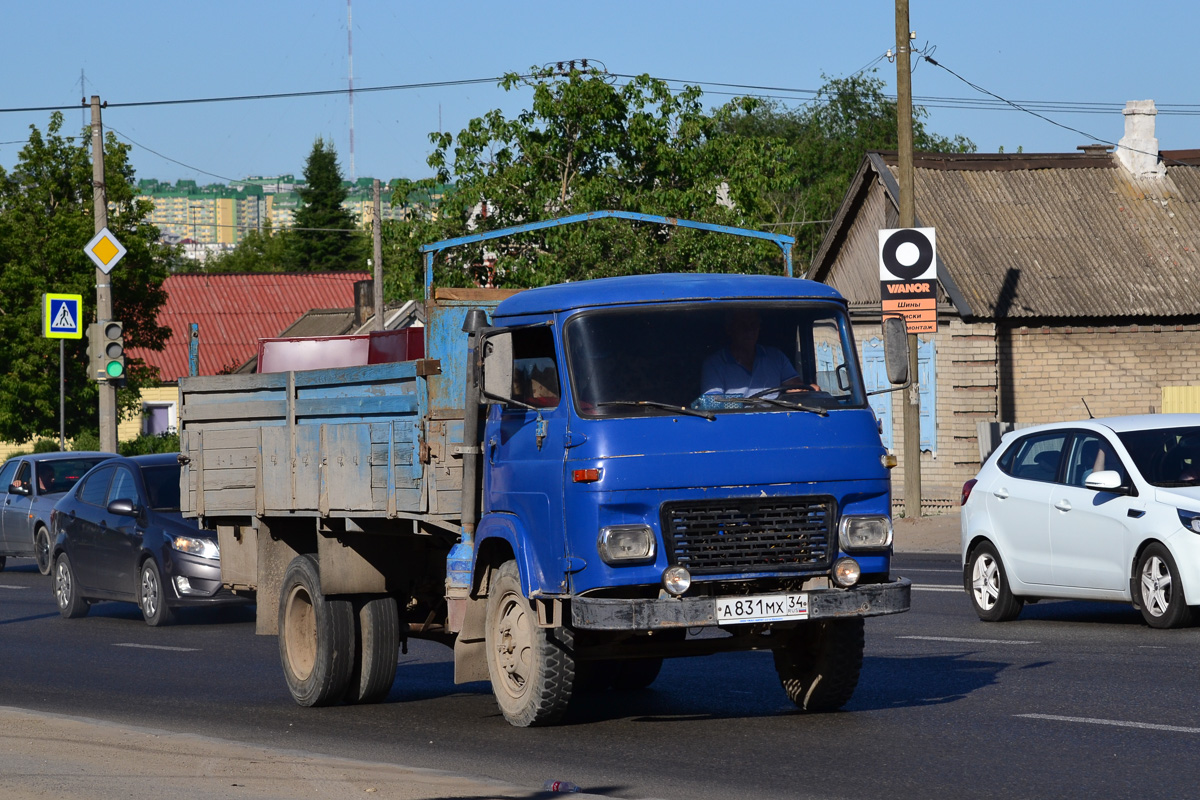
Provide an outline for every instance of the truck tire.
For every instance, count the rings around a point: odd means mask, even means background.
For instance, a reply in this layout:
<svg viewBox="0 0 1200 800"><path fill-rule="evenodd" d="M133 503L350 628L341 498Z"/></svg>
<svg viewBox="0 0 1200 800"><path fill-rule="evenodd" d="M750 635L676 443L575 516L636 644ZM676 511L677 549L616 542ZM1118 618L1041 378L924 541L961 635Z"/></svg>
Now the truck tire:
<svg viewBox="0 0 1200 800"><path fill-rule="evenodd" d="M525 727L552 724L561 719L571 698L575 675L575 663L573 653L573 631L567 626L551 629L538 627L534 610L522 592L519 571L515 561L509 560L498 569L490 583L486 613L485 638L488 668L493 691L502 714L512 726Z"/></svg>
<svg viewBox="0 0 1200 800"><path fill-rule="evenodd" d="M790 700L805 712L818 713L836 711L849 701L857 685L863 661L864 639L864 622L862 618L850 618L806 622L797 627L785 644L774 650L775 666L783 688Z"/></svg>
<svg viewBox="0 0 1200 800"><path fill-rule="evenodd" d="M399 618L396 600L392 596L361 597L355 604L357 611L357 653L346 696L347 702L364 704L379 702L387 696L394 682L398 661L399 637Z"/></svg>
<svg viewBox="0 0 1200 800"><path fill-rule="evenodd" d="M350 599L328 599L321 593L318 563L313 555L300 555L293 559L286 570L280 591L279 622L279 650L286 682L296 703L307 707L327 705L340 701L346 693L354 665L355 642L354 611Z"/></svg>

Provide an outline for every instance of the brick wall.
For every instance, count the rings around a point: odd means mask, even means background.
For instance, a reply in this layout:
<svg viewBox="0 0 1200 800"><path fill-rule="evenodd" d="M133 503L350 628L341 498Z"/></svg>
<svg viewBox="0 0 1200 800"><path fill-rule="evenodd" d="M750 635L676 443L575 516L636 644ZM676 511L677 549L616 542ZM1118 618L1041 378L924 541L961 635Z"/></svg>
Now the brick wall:
<svg viewBox="0 0 1200 800"><path fill-rule="evenodd" d="M1000 362L1000 418L1030 424L1087 418L1084 400L1095 417L1161 412L1163 386L1185 386L1200 383L1200 325L1156 325L1023 327L1000 330L998 338Z"/></svg>

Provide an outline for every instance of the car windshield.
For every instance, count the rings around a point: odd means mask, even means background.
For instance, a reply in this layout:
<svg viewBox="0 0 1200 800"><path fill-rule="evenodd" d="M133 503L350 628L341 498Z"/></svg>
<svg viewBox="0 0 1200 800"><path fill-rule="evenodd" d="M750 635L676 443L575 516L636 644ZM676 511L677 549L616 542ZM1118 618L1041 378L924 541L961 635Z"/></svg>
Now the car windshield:
<svg viewBox="0 0 1200 800"><path fill-rule="evenodd" d="M832 410L866 405L851 333L843 308L827 303L797 302L712 303L629 308L587 312L568 321L564 335L577 412L586 417L662 415L682 412L709 416L720 413L811 411L822 414Z"/></svg>
<svg viewBox="0 0 1200 800"><path fill-rule="evenodd" d="M1200 427L1176 427L1158 429L1131 431L1118 433L1121 442L1129 452L1138 470L1148 483L1162 487L1200 486Z"/></svg>
<svg viewBox="0 0 1200 800"><path fill-rule="evenodd" d="M146 488L148 504L151 509L162 511L178 511L180 507L180 469L178 465L166 464L168 465L142 467L141 471Z"/></svg>
<svg viewBox="0 0 1200 800"><path fill-rule="evenodd" d="M93 467L105 459L104 457L94 457L88 458L80 457L78 458L48 459L37 461L35 468L35 473L38 477L39 494L51 494L67 492Z"/></svg>

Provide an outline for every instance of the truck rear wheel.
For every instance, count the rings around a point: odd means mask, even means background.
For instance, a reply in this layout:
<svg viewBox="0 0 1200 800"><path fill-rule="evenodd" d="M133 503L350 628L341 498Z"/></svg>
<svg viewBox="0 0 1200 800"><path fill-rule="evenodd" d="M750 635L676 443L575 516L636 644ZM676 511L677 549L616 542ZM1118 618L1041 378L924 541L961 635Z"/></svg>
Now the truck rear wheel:
<svg viewBox="0 0 1200 800"><path fill-rule="evenodd" d="M351 602L346 599L328 599L321 593L318 563L313 555L300 555L293 559L286 570L281 588L279 614L279 650L286 681L294 699L300 706L320 706L339 702L346 693L354 664L355 639L354 612Z"/></svg>
<svg viewBox="0 0 1200 800"><path fill-rule="evenodd" d="M398 660L399 638L399 620L396 600L392 596L363 597L356 602L358 643L357 654L346 697L347 701L354 703L376 703L385 698L394 683Z"/></svg>
<svg viewBox="0 0 1200 800"><path fill-rule="evenodd" d="M817 713L835 711L849 701L857 685L863 661L864 641L864 622L861 618L806 622L797 627L786 643L774 650L775 666L783 688L790 700L804 711Z"/></svg>
<svg viewBox="0 0 1200 800"><path fill-rule="evenodd" d="M487 606L485 634L487 661L493 691L502 714L513 726L522 727L551 724L562 718L571 697L575 674L573 651L573 631L567 626L551 629L538 627L536 614L522 592L519 571L515 561L509 560L498 569L490 584Z"/></svg>

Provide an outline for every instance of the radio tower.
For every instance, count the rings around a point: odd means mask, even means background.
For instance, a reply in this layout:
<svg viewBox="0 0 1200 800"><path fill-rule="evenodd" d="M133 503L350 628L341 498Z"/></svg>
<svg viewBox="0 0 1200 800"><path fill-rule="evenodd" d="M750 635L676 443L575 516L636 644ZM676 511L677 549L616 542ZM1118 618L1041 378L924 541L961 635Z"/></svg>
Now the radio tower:
<svg viewBox="0 0 1200 800"><path fill-rule="evenodd" d="M352 0L347 0L347 15L348 23L347 27L348 41L349 75L349 135L350 157L350 174L351 182L356 181L355 162L354 133L354 100L352 31Z"/></svg>

